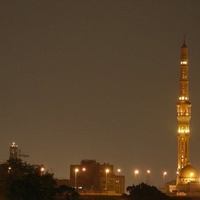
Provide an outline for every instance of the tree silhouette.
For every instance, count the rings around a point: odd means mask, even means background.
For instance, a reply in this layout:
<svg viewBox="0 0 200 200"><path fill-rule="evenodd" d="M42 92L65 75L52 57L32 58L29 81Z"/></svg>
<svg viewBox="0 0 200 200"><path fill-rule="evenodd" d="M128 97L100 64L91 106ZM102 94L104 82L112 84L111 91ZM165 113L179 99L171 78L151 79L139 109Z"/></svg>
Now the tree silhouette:
<svg viewBox="0 0 200 200"><path fill-rule="evenodd" d="M56 193L58 198L56 199L60 199L61 196L63 198L61 199L70 200L76 200L80 197L79 196L78 192L76 192L75 188L69 187L65 185L62 185L56 189Z"/></svg>
<svg viewBox="0 0 200 200"><path fill-rule="evenodd" d="M167 200L171 199L171 198L160 191L154 186L150 186L144 183L142 183L138 185L128 186L127 189L128 193L129 191L129 196L131 200Z"/></svg>
<svg viewBox="0 0 200 200"><path fill-rule="evenodd" d="M53 174L51 174L47 172L45 173L41 172L41 166L39 165L31 165L24 162L20 159L10 159L4 163L0 165L0 195L1 199L18 200L49 200L53 199L55 192L54 188L56 183L56 182L53 177Z"/></svg>

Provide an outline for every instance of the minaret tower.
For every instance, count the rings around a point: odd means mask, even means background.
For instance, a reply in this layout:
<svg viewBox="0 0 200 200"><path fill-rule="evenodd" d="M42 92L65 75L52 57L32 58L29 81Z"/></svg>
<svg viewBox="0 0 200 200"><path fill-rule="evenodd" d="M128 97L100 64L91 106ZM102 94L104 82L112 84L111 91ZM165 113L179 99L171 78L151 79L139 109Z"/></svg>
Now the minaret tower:
<svg viewBox="0 0 200 200"><path fill-rule="evenodd" d="M189 100L189 89L188 68L188 49L185 43L185 36L184 39L183 44L181 48L180 70L180 82L179 80L180 85L180 89L179 98L177 104L177 111L178 131L178 173L185 166L189 163L189 145L190 131L190 127L189 123L191 118L191 104Z"/></svg>
<svg viewBox="0 0 200 200"><path fill-rule="evenodd" d="M10 159L17 159L18 157L18 145L14 142L13 142L10 147Z"/></svg>

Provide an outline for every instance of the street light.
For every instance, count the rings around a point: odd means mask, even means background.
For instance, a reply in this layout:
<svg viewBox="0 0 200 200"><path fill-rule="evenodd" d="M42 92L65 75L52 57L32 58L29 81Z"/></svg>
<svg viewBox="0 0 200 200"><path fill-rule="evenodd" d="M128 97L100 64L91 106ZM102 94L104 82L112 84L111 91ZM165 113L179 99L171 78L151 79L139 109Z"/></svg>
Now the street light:
<svg viewBox="0 0 200 200"><path fill-rule="evenodd" d="M149 179L151 178L149 177L150 175L150 170L147 170L147 178L146 182L148 186L150 181Z"/></svg>
<svg viewBox="0 0 200 200"><path fill-rule="evenodd" d="M83 167L82 170L84 173L86 170L86 168Z"/></svg>
<svg viewBox="0 0 200 200"><path fill-rule="evenodd" d="M165 170L163 173L163 182L165 188L165 181L167 173Z"/></svg>
<svg viewBox="0 0 200 200"><path fill-rule="evenodd" d="M8 174L10 174L12 168L10 167L8 167Z"/></svg>
<svg viewBox="0 0 200 200"><path fill-rule="evenodd" d="M137 169L134 171L136 183L137 185L137 177L139 173L139 170Z"/></svg>
<svg viewBox="0 0 200 200"><path fill-rule="evenodd" d="M121 192L120 187L120 179L118 175L118 179L116 181L118 188L118 192L120 195L120 190ZM118 174L122 173L121 172L121 169L119 167L117 170Z"/></svg>
<svg viewBox="0 0 200 200"><path fill-rule="evenodd" d="M77 169L76 167L74 171L75 173L75 189L77 189L77 174L79 171L78 167Z"/></svg>
<svg viewBox="0 0 200 200"><path fill-rule="evenodd" d="M107 174L111 171L107 168L105 171L106 175L106 193L108 191L108 187Z"/></svg>
<svg viewBox="0 0 200 200"><path fill-rule="evenodd" d="M41 164L40 171L41 175L43 175L45 170L44 166L42 165Z"/></svg>
<svg viewBox="0 0 200 200"><path fill-rule="evenodd" d="M86 193L87 184L87 181L85 176L85 172L88 170L84 167L82 167L81 171L82 171L81 175L78 177L82 180L78 183L82 185L79 185L79 186L82 190L83 188Z"/></svg>

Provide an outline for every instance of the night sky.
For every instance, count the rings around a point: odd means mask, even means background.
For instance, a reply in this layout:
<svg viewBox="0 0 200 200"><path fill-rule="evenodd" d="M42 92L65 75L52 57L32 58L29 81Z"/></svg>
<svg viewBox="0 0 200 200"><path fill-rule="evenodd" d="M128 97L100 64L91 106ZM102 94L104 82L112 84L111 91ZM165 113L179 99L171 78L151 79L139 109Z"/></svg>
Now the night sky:
<svg viewBox="0 0 200 200"><path fill-rule="evenodd" d="M194 0L78 0L34 0L1 0L0 5L0 162L6 161L9 156L9 147L14 140L24 154L28 154L31 158L24 158L30 164L42 164L58 178L69 178L69 168L71 164L79 164L82 159L96 159L97 162L114 164L115 169L122 168L122 174L126 176L126 185L130 185L136 182L134 178L134 169L139 169L138 181L146 181L146 170L151 169L151 183L157 186L162 186L162 174L165 169L168 173L167 181L174 179L177 166L177 135L176 104L179 93L179 72L180 50L183 43L183 35L185 35L189 53L190 100L192 104L190 155L191 164L200 172L199 146L200 138L200 67L199 63L200 53L200 0Z"/></svg>

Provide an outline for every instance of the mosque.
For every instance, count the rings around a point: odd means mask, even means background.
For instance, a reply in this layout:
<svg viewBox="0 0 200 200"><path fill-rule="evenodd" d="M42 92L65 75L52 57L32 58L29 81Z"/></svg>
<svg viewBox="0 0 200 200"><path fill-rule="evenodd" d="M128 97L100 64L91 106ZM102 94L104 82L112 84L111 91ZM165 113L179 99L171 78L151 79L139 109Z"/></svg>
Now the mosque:
<svg viewBox="0 0 200 200"><path fill-rule="evenodd" d="M190 130L191 108L191 104L189 98L189 92L188 59L188 49L185 43L185 37L181 48L180 69L180 80L179 82L180 86L180 90L177 105L177 112L178 132L177 136L178 140L178 165L177 169L176 188L177 194L179 193L183 193L187 195L195 194L199 196L200 194L200 187L199 176L197 172L194 167L190 164L189 159L189 146L190 134Z"/></svg>

